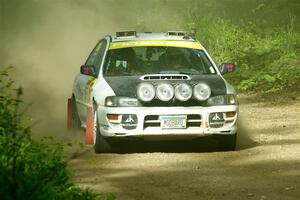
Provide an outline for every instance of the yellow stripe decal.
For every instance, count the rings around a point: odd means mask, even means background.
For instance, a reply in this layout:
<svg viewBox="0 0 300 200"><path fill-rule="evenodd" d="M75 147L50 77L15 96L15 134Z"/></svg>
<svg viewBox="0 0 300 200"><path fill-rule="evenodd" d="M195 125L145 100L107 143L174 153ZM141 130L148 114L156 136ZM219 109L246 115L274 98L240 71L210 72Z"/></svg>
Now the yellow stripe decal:
<svg viewBox="0 0 300 200"><path fill-rule="evenodd" d="M96 81L97 80L93 77L91 77L87 82L85 90L86 90L85 102L88 103L92 102L91 101L91 97L92 87Z"/></svg>
<svg viewBox="0 0 300 200"><path fill-rule="evenodd" d="M202 50L202 49L201 45L197 42L187 41L180 41L156 40L145 40L141 41L135 40L134 41L130 41L114 42L110 43L109 49L117 49L131 47L151 46L157 46L176 47L186 48L197 49Z"/></svg>

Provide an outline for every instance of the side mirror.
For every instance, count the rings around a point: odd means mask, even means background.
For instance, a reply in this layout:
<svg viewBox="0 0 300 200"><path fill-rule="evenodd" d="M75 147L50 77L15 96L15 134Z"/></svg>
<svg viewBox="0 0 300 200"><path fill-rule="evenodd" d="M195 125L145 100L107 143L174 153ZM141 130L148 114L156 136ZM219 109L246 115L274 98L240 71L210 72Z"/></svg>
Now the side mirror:
<svg viewBox="0 0 300 200"><path fill-rule="evenodd" d="M82 74L91 76L96 77L97 73L96 75L96 70L94 65L82 65L80 68L80 73Z"/></svg>
<svg viewBox="0 0 300 200"><path fill-rule="evenodd" d="M222 63L219 67L219 69L222 75L223 74L230 73L234 71L235 69L235 65L232 63Z"/></svg>

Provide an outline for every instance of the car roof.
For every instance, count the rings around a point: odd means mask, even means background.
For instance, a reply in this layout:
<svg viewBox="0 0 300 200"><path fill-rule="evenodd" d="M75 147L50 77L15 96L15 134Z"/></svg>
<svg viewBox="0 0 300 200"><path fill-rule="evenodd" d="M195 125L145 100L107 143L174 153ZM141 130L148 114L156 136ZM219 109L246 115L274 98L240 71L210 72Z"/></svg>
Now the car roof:
<svg viewBox="0 0 300 200"><path fill-rule="evenodd" d="M136 33L136 36L122 37L117 37L116 35L112 35L111 38L111 42L127 41L138 40L169 40L186 41L192 41L194 42L198 40L196 40L190 36L174 36L169 35L166 33L151 33L146 32L144 33Z"/></svg>

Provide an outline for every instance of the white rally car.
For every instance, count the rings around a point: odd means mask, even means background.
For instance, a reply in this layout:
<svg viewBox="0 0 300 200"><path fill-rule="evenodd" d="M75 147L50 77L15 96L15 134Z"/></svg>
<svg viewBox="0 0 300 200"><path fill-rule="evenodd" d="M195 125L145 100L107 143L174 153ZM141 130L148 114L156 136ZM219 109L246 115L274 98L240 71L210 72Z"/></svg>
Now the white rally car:
<svg viewBox="0 0 300 200"><path fill-rule="evenodd" d="M173 31L166 33L137 33L133 31L118 32L113 36L107 36L99 41L90 54L85 64L81 66L80 72L74 79L72 96L68 101L68 128L85 128L86 144L93 144L96 153L111 151L113 147L111 141L113 139L141 137L145 139L158 138L187 138L192 139L214 134L219 140L220 146L228 150L233 150L236 145L238 106L234 88L225 80L222 74L234 71L234 65L230 63L224 63L218 68L202 45L191 36L183 32Z"/></svg>

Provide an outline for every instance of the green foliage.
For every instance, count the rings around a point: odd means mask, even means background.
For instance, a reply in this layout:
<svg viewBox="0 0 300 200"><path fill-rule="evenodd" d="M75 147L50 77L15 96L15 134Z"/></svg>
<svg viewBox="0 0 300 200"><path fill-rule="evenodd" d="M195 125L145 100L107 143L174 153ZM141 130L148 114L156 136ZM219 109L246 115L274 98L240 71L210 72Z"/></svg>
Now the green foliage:
<svg viewBox="0 0 300 200"><path fill-rule="evenodd" d="M70 180L70 174L66 167L66 163L63 159L63 149L61 145L51 146L34 141L30 136L30 126L22 115L19 114L20 96L23 94L21 89L16 90L12 88L14 82L9 79L7 69L0 72L0 195L2 200L19 199L73 199L77 200L81 199L92 200L98 198L98 195L89 189L83 189L75 186Z"/></svg>
<svg viewBox="0 0 300 200"><path fill-rule="evenodd" d="M244 23L237 25L225 20L218 18L209 17L203 18L193 23L193 28L197 30L196 36L199 40L208 50L218 65L224 62L236 62L237 68L235 73L226 75L228 80L235 85L239 90L246 91L262 91L273 89L280 89L296 87L300 79L300 50L300 33L295 31L293 18L291 18L290 23L284 27L276 27L264 29L252 22Z"/></svg>

